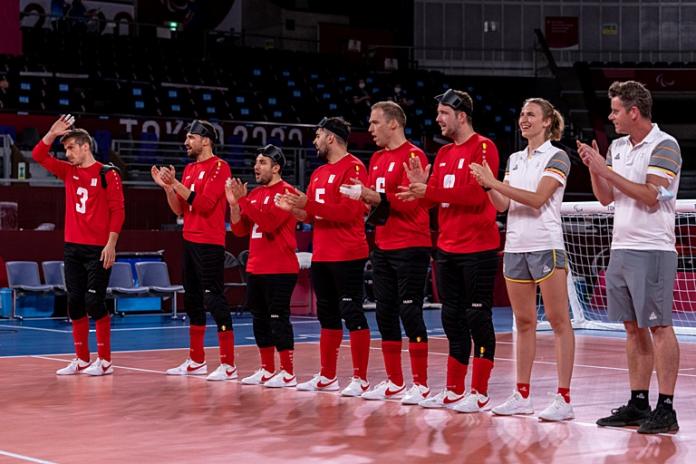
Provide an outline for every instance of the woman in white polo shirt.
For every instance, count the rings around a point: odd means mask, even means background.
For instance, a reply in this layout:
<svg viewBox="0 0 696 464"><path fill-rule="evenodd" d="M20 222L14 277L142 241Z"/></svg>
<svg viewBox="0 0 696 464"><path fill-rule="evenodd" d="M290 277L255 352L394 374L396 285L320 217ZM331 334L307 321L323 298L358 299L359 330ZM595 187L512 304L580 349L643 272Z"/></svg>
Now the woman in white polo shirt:
<svg viewBox="0 0 696 464"><path fill-rule="evenodd" d="M557 364L558 390L551 404L538 415L542 420L557 421L573 419L574 415L570 402L570 386L574 357L574 336L569 317L566 281L567 258L564 247L560 210L570 165L568 154L550 144L552 140L560 140L564 124L562 116L548 101L538 98L525 100L518 122L521 133L529 144L524 150L514 153L509 157L503 182L498 181L486 163L469 165L473 174L488 193L491 201L499 212L508 210L508 216L503 270L517 328L516 355L516 371L517 387L514 393L502 404L493 408L492 412L499 415L530 414L534 413L530 393L530 378L536 350L536 288L540 286L546 317L553 329Z"/></svg>

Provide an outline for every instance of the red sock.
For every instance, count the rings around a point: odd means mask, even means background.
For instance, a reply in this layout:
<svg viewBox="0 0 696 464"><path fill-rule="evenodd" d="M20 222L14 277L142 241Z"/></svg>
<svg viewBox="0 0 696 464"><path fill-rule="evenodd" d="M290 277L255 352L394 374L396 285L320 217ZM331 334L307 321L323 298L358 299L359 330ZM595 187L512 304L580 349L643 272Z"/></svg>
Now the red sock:
<svg viewBox="0 0 696 464"><path fill-rule="evenodd" d="M367 371L370 349L370 333L369 329L361 329L350 332L350 344L353 363L353 376L367 381Z"/></svg>
<svg viewBox="0 0 696 464"><path fill-rule="evenodd" d="M320 343L321 375L329 379L334 379L336 376L336 369L339 350L343 335L343 329L321 329L320 334Z"/></svg>
<svg viewBox="0 0 696 464"><path fill-rule="evenodd" d="M469 366L461 363L451 356L448 356L447 367L447 381L446 388L456 394L460 395L464 393L465 389L465 377Z"/></svg>
<svg viewBox="0 0 696 464"><path fill-rule="evenodd" d="M283 370L289 374L294 376L293 354L293 350L288 349L279 352L280 360L280 364L281 370Z"/></svg>
<svg viewBox="0 0 696 464"><path fill-rule="evenodd" d="M409 342L409 352L414 385L415 384L427 386L428 348L428 342Z"/></svg>
<svg viewBox="0 0 696 464"><path fill-rule="evenodd" d="M271 347L267 347L259 348L259 350L261 361L261 368L271 373L275 373L275 349L272 345Z"/></svg>
<svg viewBox="0 0 696 464"><path fill-rule="evenodd" d="M111 329L110 319L109 315L106 315L95 322L98 355L102 360L110 362L111 360L111 345L110 341Z"/></svg>
<svg viewBox="0 0 696 464"><path fill-rule="evenodd" d="M524 399L528 398L530 394L530 384L524 383L517 383L517 390Z"/></svg>
<svg viewBox="0 0 696 464"><path fill-rule="evenodd" d="M90 362L89 339L88 341L89 333L89 320L86 315L82 318L72 320L72 327L74 343L76 355L79 359L86 362Z"/></svg>
<svg viewBox="0 0 696 464"><path fill-rule="evenodd" d="M475 357L472 363L472 389L481 394L487 396L488 390L488 384L491 372L495 364L490 360L485 358Z"/></svg>
<svg viewBox="0 0 696 464"><path fill-rule="evenodd" d="M570 403L570 388L563 388L559 387L557 390L557 393L562 395L566 403Z"/></svg>
<svg viewBox="0 0 696 464"><path fill-rule="evenodd" d="M205 332L206 328L205 325L190 325L189 333L190 337L190 351L189 356L191 360L199 364L205 362L204 341Z"/></svg>
<svg viewBox="0 0 696 464"><path fill-rule="evenodd" d="M396 385L400 386L403 385L403 375L401 361L401 348L402 344L401 341L382 341L382 350L387 377Z"/></svg>
<svg viewBox="0 0 696 464"><path fill-rule="evenodd" d="M234 332L231 330L218 331L219 348L220 352L220 360L221 364L227 364L231 366L235 366L234 347Z"/></svg>

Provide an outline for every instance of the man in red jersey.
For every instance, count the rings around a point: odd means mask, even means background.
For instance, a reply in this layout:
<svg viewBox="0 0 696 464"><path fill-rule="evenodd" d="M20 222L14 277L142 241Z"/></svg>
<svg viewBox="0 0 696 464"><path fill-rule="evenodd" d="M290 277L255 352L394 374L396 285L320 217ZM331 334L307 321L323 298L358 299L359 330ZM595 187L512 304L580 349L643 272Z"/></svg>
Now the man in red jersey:
<svg viewBox="0 0 696 464"><path fill-rule="evenodd" d="M123 193L119 174L93 159L93 140L85 130L72 128L74 117L62 114L31 152L34 160L65 183L65 238L64 255L66 286L68 297L68 313L72 322L76 357L68 366L57 371L57 375L71 375L83 373L96 376L112 374L110 338L110 319L105 306L105 296L112 265L115 259L115 248L125 217ZM87 314L95 320L98 356L90 365L90 353L88 344L89 322ZM67 161L61 161L49 155L49 149L58 136L65 149Z"/></svg>
<svg viewBox="0 0 696 464"><path fill-rule="evenodd" d="M487 162L493 172L498 172L499 161L498 150L491 140L475 132L472 126L473 101L467 93L451 89L438 97L437 119L442 135L454 141L439 150L433 165L432 174L426 184L428 167L424 170L418 159L412 159L407 173L412 182L406 191L397 195L405 200L421 198L430 204L439 206L439 231L437 243L437 278L442 305L442 323L449 342L446 388L438 395L423 400L419 405L429 408L451 408L461 412L478 412L489 408L488 382L493 365L496 341L492 319L493 286L498 263L499 232L496 223L496 212L487 195L468 169L469 164ZM474 342L474 354L470 394L465 394L465 380L471 352L471 338Z"/></svg>
<svg viewBox="0 0 696 464"><path fill-rule="evenodd" d="M238 236L250 235L249 248L249 257L246 268L248 273L247 304L253 316L253 329L261 360L261 367L252 375L241 380L244 385L262 385L272 388L293 387L297 385L293 362L294 337L290 317L290 304L297 277L299 267L296 255L296 220L291 213L277 207L274 200L276 195L281 195L288 191L294 191L294 187L280 178L286 159L281 149L273 145L268 145L260 149L254 168L256 182L260 185L247 195L247 186L238 179L229 179L226 188L227 199L230 206L232 230ZM275 371L275 349L280 356L280 372Z"/></svg>
<svg viewBox="0 0 696 464"><path fill-rule="evenodd" d="M350 125L341 118L333 117L323 119L318 125L314 142L319 157L327 162L313 172L306 195L300 192L289 192L278 197L278 205L287 211L292 211L298 220L313 222L312 282L316 293L318 318L321 326L320 343L321 371L311 380L297 385L298 390L311 391L338 391L339 387L336 372L338 353L343 336L342 319L350 333L350 341L353 364L353 377L349 385L340 392L344 396L359 396L368 389L367 370L370 347L370 333L362 306L363 294L363 274L368 252L364 226L364 216L367 210L363 203L354 201L342 195L339 190L341 185L351 183L351 179L356 178L362 183L367 183L367 173L363 163L347 151L347 140L350 133Z"/></svg>
<svg viewBox="0 0 696 464"><path fill-rule="evenodd" d="M168 204L174 213L184 218L183 236L184 240L183 278L185 308L190 320L190 357L180 365L167 371L167 375L207 375L207 365L205 361L204 340L207 310L211 313L217 325L220 350L220 366L208 376L206 380L217 381L236 379L238 375L234 362L234 337L230 310L223 295L224 281L225 209L225 182L232 174L226 162L213 154L216 136L214 127L207 121L194 120L188 130L185 143L188 157L193 161L185 167L181 183L176 179L174 167L152 167L151 172L154 181L165 190Z"/></svg>
<svg viewBox="0 0 696 464"><path fill-rule="evenodd" d="M428 352L427 331L423 319L423 306L424 288L432 245L429 226L428 210L419 202L409 202L397 198L398 187L410 185L404 166L417 157L424 166L428 161L422 150L408 141L405 136L406 115L399 105L391 101L383 101L372 105L369 129L376 145L383 148L372 155L369 168L369 187L360 188L360 199L374 208L372 217L379 216L375 229L375 248L372 253L372 260L377 322L382 338L382 349L387 379L361 396L365 399L377 400L400 399L403 404L417 404L429 395L427 380L427 360ZM402 342L400 320L409 339L409 351L414 384L407 389L403 376L401 360ZM343 186L343 191L350 196L351 186Z"/></svg>

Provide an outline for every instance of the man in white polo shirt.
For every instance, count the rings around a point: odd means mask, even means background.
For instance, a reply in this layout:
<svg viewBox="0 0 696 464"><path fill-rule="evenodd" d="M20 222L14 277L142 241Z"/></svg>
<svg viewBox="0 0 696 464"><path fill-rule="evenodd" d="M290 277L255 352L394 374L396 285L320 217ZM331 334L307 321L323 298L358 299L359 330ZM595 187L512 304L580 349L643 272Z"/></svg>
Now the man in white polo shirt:
<svg viewBox="0 0 696 464"><path fill-rule="evenodd" d="M604 206L614 201L615 212L610 261L606 275L609 318L624 322L627 334L627 352L631 397L628 404L613 410L611 415L596 421L599 426L621 426L640 425L638 433L656 433L675 432L679 429L673 399L679 364L679 346L672 327L673 288L677 266L675 242L675 208L682 159L678 142L651 122L652 98L650 92L638 81L613 82L608 93L612 104L609 119L614 125L617 134L626 134L610 145L606 159L599 154L596 142L590 146L578 142L578 151L590 172L594 194ZM650 410L648 392L653 366L657 369L659 396L655 410Z"/></svg>

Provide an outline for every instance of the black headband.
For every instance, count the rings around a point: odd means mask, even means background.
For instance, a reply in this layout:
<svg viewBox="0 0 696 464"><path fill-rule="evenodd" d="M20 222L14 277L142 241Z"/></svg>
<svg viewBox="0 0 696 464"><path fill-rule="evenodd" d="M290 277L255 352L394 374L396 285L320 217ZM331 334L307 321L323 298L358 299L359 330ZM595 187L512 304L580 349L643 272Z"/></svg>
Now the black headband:
<svg viewBox="0 0 696 464"><path fill-rule="evenodd" d="M324 117L317 125L317 127L327 130L333 133L342 139L343 139L346 143L350 134L350 128L343 124L335 120L332 120L326 117Z"/></svg>
<svg viewBox="0 0 696 464"><path fill-rule="evenodd" d="M279 165L282 169L286 163L286 159L284 154L280 148L271 144L269 144L259 149L259 154L269 158L275 163Z"/></svg>
<svg viewBox="0 0 696 464"><path fill-rule="evenodd" d="M438 95L434 97L440 104L448 106L452 108L457 111L462 111L471 117L472 108L465 99L461 98L453 89L448 89L445 93Z"/></svg>
<svg viewBox="0 0 696 464"><path fill-rule="evenodd" d="M213 125L205 121L197 120L193 120L186 129L188 133L200 135L202 137L208 137L215 144L217 140L217 135Z"/></svg>

